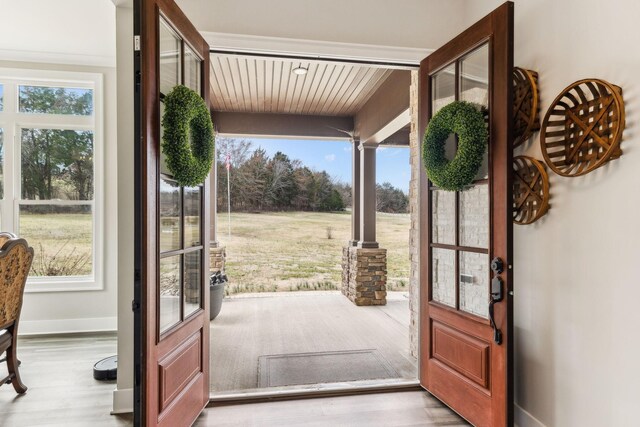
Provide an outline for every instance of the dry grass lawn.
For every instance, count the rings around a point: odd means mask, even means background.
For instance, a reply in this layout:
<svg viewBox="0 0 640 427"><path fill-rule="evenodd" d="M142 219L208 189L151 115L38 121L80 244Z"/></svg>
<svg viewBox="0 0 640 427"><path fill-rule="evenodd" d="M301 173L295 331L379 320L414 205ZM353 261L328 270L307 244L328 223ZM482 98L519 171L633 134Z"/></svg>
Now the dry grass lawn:
<svg viewBox="0 0 640 427"><path fill-rule="evenodd" d="M226 213L218 213L218 240L227 249L226 272L230 280L227 293L292 291L303 290L330 290L339 289L341 280L341 264L342 248L350 238L351 213L282 212L278 213L231 213L231 239L228 235L228 218ZM408 214L377 214L377 234L380 245L388 250L388 290L407 290L409 273L409 236L410 220Z"/></svg>
<svg viewBox="0 0 640 427"><path fill-rule="evenodd" d="M41 214L21 213L20 218L20 237L25 238L34 249L34 257L31 274L37 276L79 276L92 274L92 214Z"/></svg>

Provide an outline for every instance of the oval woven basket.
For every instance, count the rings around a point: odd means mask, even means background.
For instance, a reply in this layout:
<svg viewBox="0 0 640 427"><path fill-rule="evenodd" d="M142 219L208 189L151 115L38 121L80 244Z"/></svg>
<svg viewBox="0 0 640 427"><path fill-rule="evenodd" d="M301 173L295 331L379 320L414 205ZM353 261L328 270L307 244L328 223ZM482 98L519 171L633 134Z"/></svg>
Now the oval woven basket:
<svg viewBox="0 0 640 427"><path fill-rule="evenodd" d="M611 160L621 157L620 144L625 123L625 114L621 88L599 79L584 79L576 82L567 87L553 102L544 117L540 137L542 153L547 164L557 174L567 177L581 176L594 170Z"/></svg>
<svg viewBox="0 0 640 427"><path fill-rule="evenodd" d="M539 101L538 86L538 73L533 71L515 66L513 74L513 96L514 104L513 108L514 128L514 137L513 146L516 147L522 144L532 136L534 132L540 129Z"/></svg>
<svg viewBox="0 0 640 427"><path fill-rule="evenodd" d="M530 224L538 220L548 212L550 195L549 188L549 178L544 164L535 158L527 156L516 156L513 161L513 170L514 174L513 185L513 221L517 224L523 225Z"/></svg>

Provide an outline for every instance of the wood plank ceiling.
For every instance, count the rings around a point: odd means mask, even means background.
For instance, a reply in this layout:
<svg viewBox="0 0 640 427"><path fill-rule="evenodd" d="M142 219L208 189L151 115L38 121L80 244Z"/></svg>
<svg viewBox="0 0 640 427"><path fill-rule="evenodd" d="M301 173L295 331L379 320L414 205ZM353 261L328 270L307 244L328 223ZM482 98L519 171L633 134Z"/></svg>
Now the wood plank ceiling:
<svg viewBox="0 0 640 427"><path fill-rule="evenodd" d="M276 58L248 57L233 55L211 54L211 98L214 111L229 112L272 113L338 116L354 116L390 74L392 70L364 65L322 61L298 61ZM291 71L298 66L308 68L306 75L296 75Z"/></svg>

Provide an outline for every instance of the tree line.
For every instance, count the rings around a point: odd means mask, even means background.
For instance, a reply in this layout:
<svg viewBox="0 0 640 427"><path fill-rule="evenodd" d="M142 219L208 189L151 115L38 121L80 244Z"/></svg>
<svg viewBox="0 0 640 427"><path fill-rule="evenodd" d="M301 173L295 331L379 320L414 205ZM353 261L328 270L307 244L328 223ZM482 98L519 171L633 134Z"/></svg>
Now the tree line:
<svg viewBox="0 0 640 427"><path fill-rule="evenodd" d="M351 206L351 186L333 179L326 171L316 171L304 165L299 160L291 159L284 153L278 152L271 157L262 148L254 149L251 141L221 137L216 137L216 163L218 179L217 206L219 211L227 211L227 157L230 164L230 178L231 210L246 212L279 211L317 211L322 212L341 211ZM400 190L388 183L378 185L378 210L382 212L407 212L408 197Z"/></svg>

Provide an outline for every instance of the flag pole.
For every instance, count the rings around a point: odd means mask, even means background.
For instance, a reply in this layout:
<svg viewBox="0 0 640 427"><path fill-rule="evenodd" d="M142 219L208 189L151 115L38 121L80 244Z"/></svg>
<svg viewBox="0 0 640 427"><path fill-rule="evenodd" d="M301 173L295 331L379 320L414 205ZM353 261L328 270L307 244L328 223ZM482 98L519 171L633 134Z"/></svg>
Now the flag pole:
<svg viewBox="0 0 640 427"><path fill-rule="evenodd" d="M227 162L226 166L227 172L227 181L228 198L227 196L228 202L228 237L230 242L231 236L231 215L230 194L230 155L227 155Z"/></svg>

